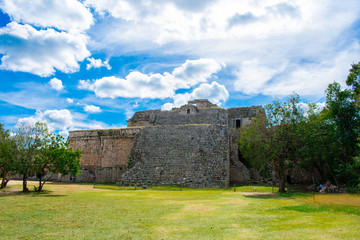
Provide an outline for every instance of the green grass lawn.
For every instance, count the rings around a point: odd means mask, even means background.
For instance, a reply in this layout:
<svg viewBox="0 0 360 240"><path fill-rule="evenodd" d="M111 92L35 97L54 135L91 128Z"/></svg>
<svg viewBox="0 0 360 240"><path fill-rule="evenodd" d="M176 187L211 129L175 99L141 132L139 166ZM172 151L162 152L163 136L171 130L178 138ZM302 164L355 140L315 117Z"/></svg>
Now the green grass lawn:
<svg viewBox="0 0 360 240"><path fill-rule="evenodd" d="M93 185L77 184L50 183L45 186L46 193L39 194L35 193L23 194L13 191L22 189L20 185L12 185L5 190L0 190L0 239L328 239L360 239L360 195L342 194L318 194L314 195L305 193L295 194L252 195L255 187L257 194L271 193L272 187L251 186L245 187L237 187L234 193L233 188L225 189L207 189L203 190L187 189L181 190L177 187L161 187L137 190L133 188L121 188L111 185L98 185L94 190Z"/></svg>

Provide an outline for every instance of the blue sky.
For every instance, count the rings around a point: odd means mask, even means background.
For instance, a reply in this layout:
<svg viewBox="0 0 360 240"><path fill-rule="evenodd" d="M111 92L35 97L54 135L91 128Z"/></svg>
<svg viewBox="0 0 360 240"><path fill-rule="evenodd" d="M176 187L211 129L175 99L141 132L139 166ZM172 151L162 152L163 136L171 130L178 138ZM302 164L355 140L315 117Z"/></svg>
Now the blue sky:
<svg viewBox="0 0 360 240"><path fill-rule="evenodd" d="M169 109L180 106L193 99L206 98L224 108L241 106L262 105L272 102L275 97L285 98L293 92L300 94L304 102L324 102L324 88L334 80L345 86L345 80L352 63L360 62L360 5L358 0L337 1L331 0L312 1L308 0L260 0L256 1L216 0L86 0L82 1L70 0L0 0L0 120L8 129L20 122L46 121L52 131L67 135L69 131L77 129L112 128L126 127L126 122L136 111L150 109Z"/></svg>

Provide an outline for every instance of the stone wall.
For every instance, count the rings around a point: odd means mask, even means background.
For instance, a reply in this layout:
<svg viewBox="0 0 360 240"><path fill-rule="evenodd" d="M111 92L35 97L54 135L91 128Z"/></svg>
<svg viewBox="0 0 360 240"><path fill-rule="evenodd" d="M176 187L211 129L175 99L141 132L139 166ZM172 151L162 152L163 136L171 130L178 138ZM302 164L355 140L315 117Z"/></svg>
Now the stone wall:
<svg viewBox="0 0 360 240"><path fill-rule="evenodd" d="M123 174L121 183L125 185L149 186L160 185L168 185L181 184L185 186L197 188L204 187L223 187L228 186L229 178L229 156L228 133L228 127L223 125L212 125L205 124L201 125L152 126L144 128L140 136L136 139L130 156L129 165L130 169Z"/></svg>
<svg viewBox="0 0 360 240"><path fill-rule="evenodd" d="M143 111L135 113L131 119L127 121L129 127L134 126L164 125L173 125L196 124L213 124L228 125L228 114L226 110L221 108L216 107L204 109L200 109L195 106L191 105L185 105L180 108L175 109L171 111Z"/></svg>
<svg viewBox="0 0 360 240"><path fill-rule="evenodd" d="M128 128L120 129L72 131L69 137L70 146L74 149L81 149L83 153L81 164L82 173L77 177L78 181L114 182L119 181L127 185L138 185L149 186L169 184L183 184L190 187L217 187L226 186L230 183L245 184L251 182L252 175L239 156L238 143L239 133L237 127L250 123L251 117L255 117L263 109L259 106L224 109L220 108L206 100L195 100L179 108L175 108L170 111L150 110L136 112L128 122Z"/></svg>
<svg viewBox="0 0 360 240"><path fill-rule="evenodd" d="M193 110L197 107L190 106L185 109L181 109L174 111L164 111L157 115L153 125L173 125L196 124L211 124L228 125L228 118L226 110L219 108L201 109ZM191 110L189 114L185 111L188 109Z"/></svg>
<svg viewBox="0 0 360 240"><path fill-rule="evenodd" d="M227 109L228 115L229 134L230 156L230 183L241 184L249 184L252 180L252 174L250 170L242 161L238 147L238 140L240 136L238 127L244 126L250 123L252 118L256 116L260 111L263 111L263 108L260 106L254 106L250 107L245 107L233 108Z"/></svg>
<svg viewBox="0 0 360 240"><path fill-rule="evenodd" d="M189 101L187 105L193 105L200 109L203 108L210 108L217 107L217 105L211 103L209 100L205 99L195 99L197 100Z"/></svg>
<svg viewBox="0 0 360 240"><path fill-rule="evenodd" d="M82 173L77 177L77 181L90 182L94 181L95 177L97 182L115 182L120 178L121 174L127 170L129 154L133 145L134 138L141 132L142 128L128 128L124 129L92 130L87 130L71 131L68 140L73 149L79 149L83 151L81 162L81 167Z"/></svg>
<svg viewBox="0 0 360 240"><path fill-rule="evenodd" d="M127 120L127 125L128 127L147 126L152 125L155 120L156 116L162 111L158 110L146 110L144 111L140 111L135 113L131 119Z"/></svg>

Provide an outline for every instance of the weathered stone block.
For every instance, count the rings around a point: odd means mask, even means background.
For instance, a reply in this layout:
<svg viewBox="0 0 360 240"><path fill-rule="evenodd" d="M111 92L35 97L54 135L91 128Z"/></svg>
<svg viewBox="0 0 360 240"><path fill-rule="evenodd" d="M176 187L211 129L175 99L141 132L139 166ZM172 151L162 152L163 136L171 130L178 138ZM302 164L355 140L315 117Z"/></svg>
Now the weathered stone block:
<svg viewBox="0 0 360 240"><path fill-rule="evenodd" d="M229 157L228 130L227 126L219 125L205 125L158 126L145 127L135 143L131 153L138 157L134 160L133 167L123 174L121 182L125 185L144 185L146 186L183 184L190 187L224 187L228 185L229 170Z"/></svg>

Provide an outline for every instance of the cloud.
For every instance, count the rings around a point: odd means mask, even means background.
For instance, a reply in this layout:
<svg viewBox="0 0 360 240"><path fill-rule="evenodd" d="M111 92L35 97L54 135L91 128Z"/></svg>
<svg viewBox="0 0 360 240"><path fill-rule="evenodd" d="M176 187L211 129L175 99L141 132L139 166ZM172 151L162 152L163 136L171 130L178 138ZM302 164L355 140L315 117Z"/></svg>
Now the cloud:
<svg viewBox="0 0 360 240"><path fill-rule="evenodd" d="M96 95L101 98L111 98L122 97L133 98L137 97L142 98L165 98L170 96L174 94L174 89L170 82L166 80L171 76L168 74L163 75L161 74L152 74L148 75L135 71L127 75L125 79L118 78L113 76L109 77L105 77L94 82L94 91Z"/></svg>
<svg viewBox="0 0 360 240"><path fill-rule="evenodd" d="M4 54L1 59L0 69L14 71L20 71L27 72L44 77L52 75L57 70L67 73L71 73L79 70L79 66L78 61L82 61L91 54L86 47L87 40L86 36L81 34L71 34L64 32L58 32L52 29L41 30L37 30L28 24L22 25L15 22L11 22L4 27L0 29L0 53Z"/></svg>
<svg viewBox="0 0 360 240"><path fill-rule="evenodd" d="M218 72L221 68L221 65L216 62L215 60L202 58L203 59L193 60L186 60L186 62L179 67L174 69L175 70L171 73L175 78L180 79L191 86L196 84L200 82L206 82L209 77L214 73Z"/></svg>
<svg viewBox="0 0 360 240"><path fill-rule="evenodd" d="M88 90L92 91L94 90L94 86L92 82L93 81L87 80L79 80L79 84L77 86L78 89L83 90Z"/></svg>
<svg viewBox="0 0 360 240"><path fill-rule="evenodd" d="M199 59L197 60L188 60L179 67L175 68L172 73L165 72L164 74L156 73L146 74L136 71L129 73L124 79L112 76L99 79L92 82L88 80L80 80L78 86L79 89L93 90L98 97L103 98L114 98L118 97L135 98L153 98L151 99L159 98L161 99L174 96L176 89L187 89L201 82L205 82L215 73L221 69L221 65L210 59Z"/></svg>
<svg viewBox="0 0 360 240"><path fill-rule="evenodd" d="M205 10L214 3L218 1L219 0L199 0L195 1L191 0L175 0L169 1L165 0L165 2L172 2L178 7L187 11L194 12L204 11Z"/></svg>
<svg viewBox="0 0 360 240"><path fill-rule="evenodd" d="M317 99L321 98L324 94L325 90L329 84L335 81L339 82L342 86L346 85L345 81L350 67L350 61L356 61L360 50L360 45L356 44L349 47L352 50L346 50L339 53L332 58L322 60L320 63L315 62L285 63L281 66L261 65L259 60L244 61L240 71L237 75L238 77L234 84L235 90L242 92L249 95L254 95L261 94L271 96L284 96L289 95L295 92L303 96L311 96Z"/></svg>
<svg viewBox="0 0 360 240"><path fill-rule="evenodd" d="M258 21L260 19L252 14L253 13L248 12L244 14L242 14L236 13L235 15L230 18L229 19L229 26L231 27L235 25L242 24L246 24Z"/></svg>
<svg viewBox="0 0 360 240"><path fill-rule="evenodd" d="M145 1L121 0L106 0L102 1L92 0L85 0L84 2L85 6L91 7L104 16L106 12L117 18L121 18L128 21L137 20L140 18L151 18L160 14L166 9L170 9L173 8L195 13L203 11L219 0L199 0L195 1L189 0L167 0Z"/></svg>
<svg viewBox="0 0 360 240"><path fill-rule="evenodd" d="M266 7L266 10L271 13L275 15L285 16L294 17L299 17L302 15L298 6L291 5L287 3L279 3L279 4L272 6Z"/></svg>
<svg viewBox="0 0 360 240"><path fill-rule="evenodd" d="M45 122L47 123L50 131L54 131L55 129L64 130L68 129L69 128L73 125L73 120L70 111L66 109L61 109L63 110L49 110L43 111L37 110L34 116L33 116L26 118L21 118L17 121L20 123L27 123L32 124L38 121Z"/></svg>
<svg viewBox="0 0 360 240"><path fill-rule="evenodd" d="M221 85L215 81L210 84L206 83L201 84L198 88L194 89L191 93L177 94L173 97L174 101L173 103L167 103L162 106L162 110L170 110L175 107L179 107L183 105L187 104L188 101L196 99L207 99L211 102L219 106L226 102L229 96L229 94L225 86Z"/></svg>
<svg viewBox="0 0 360 240"><path fill-rule="evenodd" d="M88 70L92 68L96 68L105 67L109 70L111 70L111 66L109 64L108 60L107 60L103 62L101 59L87 58L87 59L90 63L87 64L86 69Z"/></svg>
<svg viewBox="0 0 360 240"><path fill-rule="evenodd" d="M92 23L93 25L93 19L92 15L79 1L73 0L54 0L50 1L46 0L38 0L34 1L22 0L4 0L0 2L0 8L10 16L14 21L45 28L48 27L52 27L58 29L67 31L72 30L83 31L89 28Z"/></svg>
<svg viewBox="0 0 360 240"><path fill-rule="evenodd" d="M261 15L257 16L250 12L242 13L244 14L237 13L230 17L228 21L229 21L229 26L231 27L237 25L241 25L254 23L262 21L270 20L273 18L286 18L286 17L295 19L301 16L301 14L298 6L294 5L294 6L283 2L276 5L264 6L264 7L263 11L256 11L261 13Z"/></svg>
<svg viewBox="0 0 360 240"><path fill-rule="evenodd" d="M243 61L241 66L241 70L237 74L238 79L234 83L235 90L242 92L246 94L257 94L262 91L264 86L273 78L276 73L281 72L278 68L268 67L265 65L260 65L260 61L257 59L252 60Z"/></svg>
<svg viewBox="0 0 360 240"><path fill-rule="evenodd" d="M0 100L16 106L20 106L28 109L32 109L45 110L51 108L57 107L61 107L63 102L61 98L56 94L52 94L51 88L49 84L42 84L31 82L26 82L22 83L17 83L18 91L4 92L0 92Z"/></svg>
<svg viewBox="0 0 360 240"><path fill-rule="evenodd" d="M316 113L319 113L325 108L326 104L325 102L317 102L319 103L314 103L316 108L312 110ZM309 107L308 103L303 102L299 102L301 103L298 103L298 105L302 111L303 111L305 115L309 115L306 113L309 111Z"/></svg>
<svg viewBox="0 0 360 240"><path fill-rule="evenodd" d="M84 106L84 110L85 112L94 113L98 113L102 112L100 108L100 107L92 105L86 105Z"/></svg>
<svg viewBox="0 0 360 240"><path fill-rule="evenodd" d="M85 116L81 114L77 113L72 113L66 109L62 109L60 110L44 110L46 111L37 110L33 116L18 119L18 124L22 123L27 124L33 124L38 121L47 123L50 132L54 132L58 133L62 135L66 138L71 130L84 129L100 129L105 128L108 126L101 122L87 120Z"/></svg>
<svg viewBox="0 0 360 240"><path fill-rule="evenodd" d="M49 82L50 85L52 89L55 89L53 90L59 91L63 89L64 87L61 80L60 80L56 78L52 78Z"/></svg>
<svg viewBox="0 0 360 240"><path fill-rule="evenodd" d="M166 54L208 58L225 64L236 76L232 87L227 83L228 88L231 92L235 91L246 94L256 94L260 93L271 96L277 92L284 94L294 91L302 92L318 97L323 94L323 88L326 83L334 80L341 81L344 76L338 73L330 80L318 79L320 70L341 73L341 68L348 69L353 62L358 61L360 51L356 46L359 42L356 26L360 18L360 6L356 0L339 2L330 0L318 1L306 1L296 0L291 2L282 0L269 1L233 0L214 1L200 7L201 11L192 11L186 7L182 7L176 2L167 3L163 1L97 1L89 0L85 3L93 8L95 12L104 13L103 17L106 21L106 25L101 23L90 30L89 34L92 38L91 46L95 49L105 51L109 54L116 54L120 48L122 53L137 53L152 54L155 50L158 55ZM336 58L344 52L355 53L345 60L344 64L336 65ZM291 77L301 80L298 84ZM252 69L246 70L248 64ZM107 37L96 37L100 34ZM260 77L256 81L255 76Z"/></svg>
<svg viewBox="0 0 360 240"><path fill-rule="evenodd" d="M66 99L67 103L73 104L72 103L75 101L73 99L69 98Z"/></svg>

